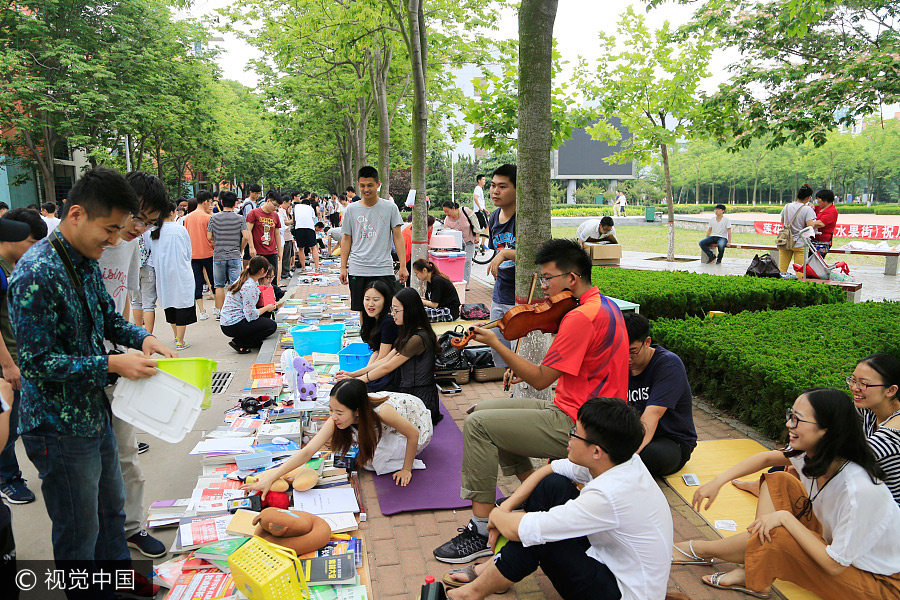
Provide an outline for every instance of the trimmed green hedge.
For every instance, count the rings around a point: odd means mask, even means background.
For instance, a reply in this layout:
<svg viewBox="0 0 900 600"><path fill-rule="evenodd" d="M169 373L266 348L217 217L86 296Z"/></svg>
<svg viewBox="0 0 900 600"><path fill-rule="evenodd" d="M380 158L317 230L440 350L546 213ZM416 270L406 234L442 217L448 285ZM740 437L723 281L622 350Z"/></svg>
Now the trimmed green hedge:
<svg viewBox="0 0 900 600"><path fill-rule="evenodd" d="M651 332L652 339L682 357L694 392L769 436L777 438L784 430L784 413L803 389L819 386L847 389L843 378L852 372L858 360L874 352L885 352L900 357L900 340L897 325L900 320L900 302L862 303L793 308L777 311L745 312L735 315L680 320L662 319L652 323Z"/></svg>
<svg viewBox="0 0 900 600"><path fill-rule="evenodd" d="M640 312L650 319L665 318L681 319L687 317L704 315L713 310L734 313L750 310L779 309L790 307L841 303L847 300L846 292L837 287L800 281L736 276L720 276L679 271L643 271L617 268L595 267L592 274L592 281L604 295L640 304Z"/></svg>

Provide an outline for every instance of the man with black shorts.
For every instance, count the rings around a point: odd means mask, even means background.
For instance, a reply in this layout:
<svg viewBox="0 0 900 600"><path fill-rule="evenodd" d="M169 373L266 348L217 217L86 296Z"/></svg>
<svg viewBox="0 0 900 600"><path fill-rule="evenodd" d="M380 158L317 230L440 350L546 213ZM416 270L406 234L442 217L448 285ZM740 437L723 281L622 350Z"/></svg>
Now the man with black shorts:
<svg viewBox="0 0 900 600"><path fill-rule="evenodd" d="M391 250L392 238L398 256L405 256L405 244L401 231L402 220L396 204L378 197L379 177L377 169L370 166L360 168L358 175L358 185L362 196L361 201L349 204L343 218L342 232L340 281L345 284L349 283L351 300L351 310L362 311L364 291L370 281L377 279L385 280L392 289L396 287ZM401 263L398 274L401 283L405 283L408 273L406 265Z"/></svg>
<svg viewBox="0 0 900 600"><path fill-rule="evenodd" d="M312 254L315 272L319 272L319 257L315 233L315 225L316 221L315 210L307 198L293 205L293 212L294 228L292 232L298 248L300 271L305 271L306 259L307 254Z"/></svg>

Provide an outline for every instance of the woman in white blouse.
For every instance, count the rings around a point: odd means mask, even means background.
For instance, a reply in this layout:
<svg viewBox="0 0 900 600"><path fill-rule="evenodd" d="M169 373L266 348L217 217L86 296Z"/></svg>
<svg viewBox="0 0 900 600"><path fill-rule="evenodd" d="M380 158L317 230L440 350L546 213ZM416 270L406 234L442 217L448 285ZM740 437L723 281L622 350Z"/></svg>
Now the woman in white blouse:
<svg viewBox="0 0 900 600"><path fill-rule="evenodd" d="M900 509L882 480L883 474L865 438L853 404L845 392L827 388L805 390L786 413L790 448L760 453L745 460L699 488L693 498L694 509L709 508L721 486L738 477L745 476L773 466L795 467L799 477L783 472L765 473L761 479L756 519L746 531L717 541L693 540L675 545L672 565L711 564L717 560L745 565L729 572L703 576L703 582L715 588L738 591L759 598L767 598L775 578L794 583L819 595L824 600L873 600L900 596Z"/></svg>

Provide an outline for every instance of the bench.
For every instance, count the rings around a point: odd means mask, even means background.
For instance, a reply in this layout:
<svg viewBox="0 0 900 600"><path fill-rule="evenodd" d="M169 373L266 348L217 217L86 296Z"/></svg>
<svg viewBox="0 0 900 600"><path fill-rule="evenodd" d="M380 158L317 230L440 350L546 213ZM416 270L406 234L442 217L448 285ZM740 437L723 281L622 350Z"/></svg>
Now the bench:
<svg viewBox="0 0 900 600"><path fill-rule="evenodd" d="M890 276L897 276L898 272L898 258L900 258L900 251L888 250L870 250L834 249L829 250L828 254L864 255L873 256L884 256L886 261L885 264L884 274ZM763 250L768 251L772 257L773 261L777 264L779 259L777 246L771 245L751 244L743 243L730 243L725 247L734 249ZM709 248L716 248L715 244L711 244ZM705 256L701 251L701 259Z"/></svg>

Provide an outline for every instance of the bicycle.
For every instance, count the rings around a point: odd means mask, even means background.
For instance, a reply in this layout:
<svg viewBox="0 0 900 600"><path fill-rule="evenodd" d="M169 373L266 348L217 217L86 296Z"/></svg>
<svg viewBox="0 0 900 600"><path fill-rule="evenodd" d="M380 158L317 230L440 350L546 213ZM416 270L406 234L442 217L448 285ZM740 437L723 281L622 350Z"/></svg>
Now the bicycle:
<svg viewBox="0 0 900 600"><path fill-rule="evenodd" d="M487 245L483 246L476 244L475 247L475 251L472 259L474 263L481 265L490 263L497 254L497 250L489 248ZM482 233L479 235L483 238L490 238L489 234Z"/></svg>

